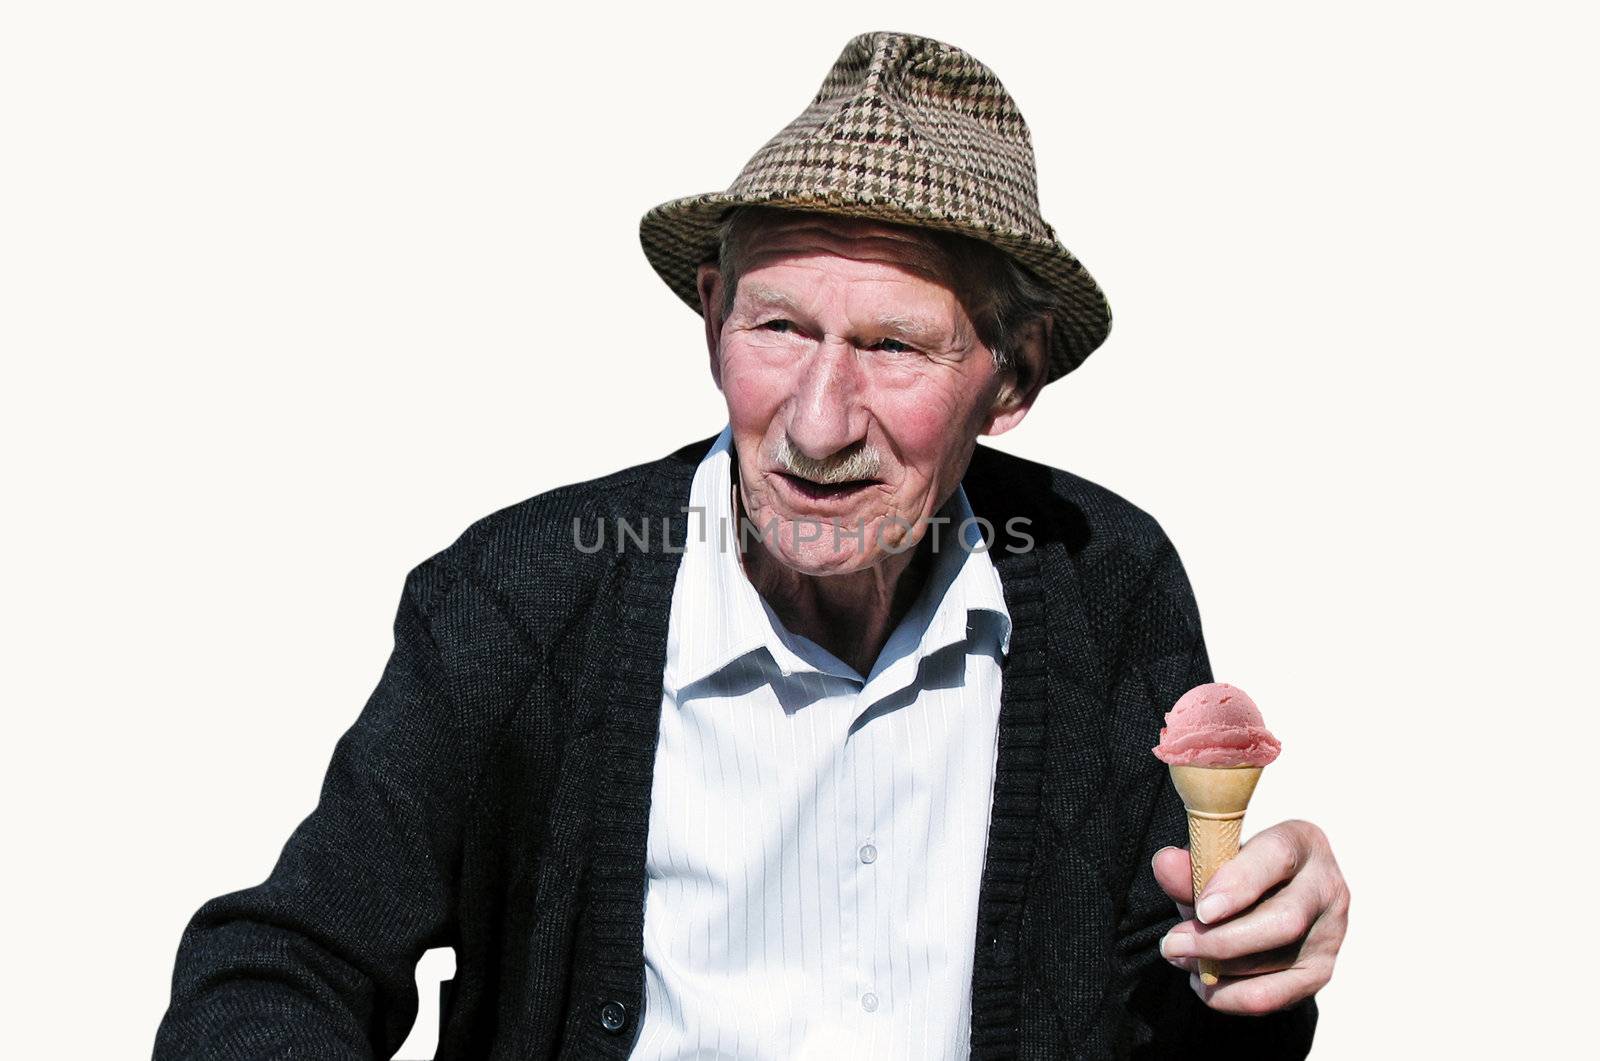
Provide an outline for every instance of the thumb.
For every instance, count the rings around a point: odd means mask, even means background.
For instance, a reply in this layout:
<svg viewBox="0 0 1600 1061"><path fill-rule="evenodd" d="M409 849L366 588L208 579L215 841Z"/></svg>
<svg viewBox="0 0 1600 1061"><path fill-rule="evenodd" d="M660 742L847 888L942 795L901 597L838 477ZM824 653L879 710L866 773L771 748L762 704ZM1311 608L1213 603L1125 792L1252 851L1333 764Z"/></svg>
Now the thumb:
<svg viewBox="0 0 1600 1061"><path fill-rule="evenodd" d="M1151 864L1154 875L1159 886L1177 904L1183 919L1193 919L1193 890L1191 861L1187 849L1176 847L1165 847L1155 853Z"/></svg>

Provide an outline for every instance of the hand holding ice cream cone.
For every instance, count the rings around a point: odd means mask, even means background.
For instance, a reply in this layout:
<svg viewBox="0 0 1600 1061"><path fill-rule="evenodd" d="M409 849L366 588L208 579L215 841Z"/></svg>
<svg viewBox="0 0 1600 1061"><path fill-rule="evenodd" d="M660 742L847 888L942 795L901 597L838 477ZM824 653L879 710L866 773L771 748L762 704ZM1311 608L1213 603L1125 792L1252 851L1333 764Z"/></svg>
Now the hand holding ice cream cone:
<svg viewBox="0 0 1600 1061"><path fill-rule="evenodd" d="M1208 1007L1226 1013L1259 1016L1289 1007L1312 996L1329 980L1346 929L1349 892L1324 832L1307 821L1280 822L1258 832L1241 848L1239 828L1263 767L1278 757L1279 743L1266 728L1254 703L1240 690L1227 684L1207 684L1188 691L1167 714L1156 755L1169 765L1170 776L1187 810L1191 850L1165 848L1154 853L1152 869L1160 887L1177 906L1182 919L1162 940L1159 949L1168 962L1189 972L1191 987Z"/></svg>
<svg viewBox="0 0 1600 1061"><path fill-rule="evenodd" d="M1238 838L1245 822L1245 810L1261 776L1261 769L1278 757L1280 745L1261 720L1261 711L1244 691L1221 682L1195 687L1183 694L1168 715L1154 756L1166 763L1189 817L1189 858L1193 868L1196 901L1220 865L1238 854ZM1200 962L1200 983L1213 984L1217 982L1216 963L1202 958Z"/></svg>
<svg viewBox="0 0 1600 1061"><path fill-rule="evenodd" d="M1193 895L1196 902L1218 867L1238 854L1244 813L1263 769L1278 756L1281 746L1265 726L1258 707L1243 691L1223 682L1198 686L1185 694L1168 714L1154 754L1169 765L1172 781L1183 801L1188 816ZM1203 984L1214 985L1218 982L1216 962L1201 958L1198 971Z"/></svg>

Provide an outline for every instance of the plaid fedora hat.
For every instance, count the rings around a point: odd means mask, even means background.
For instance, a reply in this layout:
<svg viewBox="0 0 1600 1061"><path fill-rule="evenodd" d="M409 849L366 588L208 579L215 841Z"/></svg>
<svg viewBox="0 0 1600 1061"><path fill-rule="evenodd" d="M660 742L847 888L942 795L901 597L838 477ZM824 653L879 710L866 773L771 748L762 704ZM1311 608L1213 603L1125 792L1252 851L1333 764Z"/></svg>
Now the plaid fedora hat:
<svg viewBox="0 0 1600 1061"><path fill-rule="evenodd" d="M810 210L955 232L988 242L1028 268L1057 299L1047 382L1072 371L1106 339L1112 321L1108 303L1092 276L1058 240L1039 212L1034 155L1027 126L1009 94L991 70L959 48L928 38L892 32L870 32L850 39L808 107L756 153L726 191L675 199L652 208L640 221L640 239L649 263L677 296L698 313L697 265L717 258L719 223L734 206L751 205Z"/></svg>

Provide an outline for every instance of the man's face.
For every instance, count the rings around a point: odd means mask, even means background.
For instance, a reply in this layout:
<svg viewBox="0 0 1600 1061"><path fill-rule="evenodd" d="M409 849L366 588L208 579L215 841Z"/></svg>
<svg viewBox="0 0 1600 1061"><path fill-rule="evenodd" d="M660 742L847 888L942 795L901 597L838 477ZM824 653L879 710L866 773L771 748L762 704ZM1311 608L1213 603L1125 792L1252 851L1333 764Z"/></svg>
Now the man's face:
<svg viewBox="0 0 1600 1061"><path fill-rule="evenodd" d="M999 433L1018 422L1038 388L1021 397L1006 381L928 248L901 231L867 222L805 215L764 229L749 240L733 306L721 321L720 279L712 266L701 267L701 295L706 308L714 374L725 396L738 460L744 514L761 532L766 547L790 568L813 576L861 571L913 546L963 475L979 433Z"/></svg>

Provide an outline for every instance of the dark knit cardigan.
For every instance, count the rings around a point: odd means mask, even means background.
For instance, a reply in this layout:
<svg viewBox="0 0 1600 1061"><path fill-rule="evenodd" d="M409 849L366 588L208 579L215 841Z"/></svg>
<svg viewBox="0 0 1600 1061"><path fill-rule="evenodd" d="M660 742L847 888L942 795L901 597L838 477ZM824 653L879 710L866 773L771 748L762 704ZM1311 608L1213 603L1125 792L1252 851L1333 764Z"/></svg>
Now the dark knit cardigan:
<svg viewBox="0 0 1600 1061"><path fill-rule="evenodd" d="M690 516L682 510L708 438L653 462L537 496L488 516L408 574L394 627L395 647L374 693L335 749L316 809L294 832L265 883L205 902L184 931L155 1057L197 1059L390 1057L406 1038L418 1008L414 967L426 948L454 947L458 972L443 988L439 1058L625 1058L637 1031L644 990L642 939L646 841L671 592ZM1116 495L1072 474L978 447L963 481L974 510L1000 533L991 551L1015 628L1004 668L993 808L976 927L971 1029L974 1058L1154 1056L1304 1057L1317 1019L1313 1001L1265 1018L1226 1017L1203 1006L1156 946L1178 915L1149 870L1153 851L1186 841L1185 817L1162 766L1151 753L1164 712L1185 689L1211 679L1195 603L1178 556L1155 520ZM619 518L637 535L648 519L648 545L616 532Z"/></svg>

